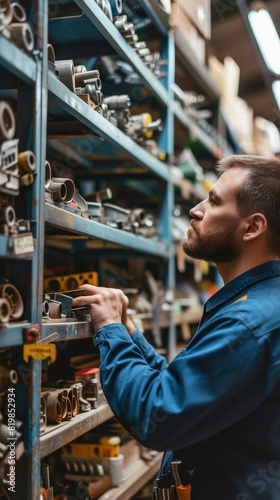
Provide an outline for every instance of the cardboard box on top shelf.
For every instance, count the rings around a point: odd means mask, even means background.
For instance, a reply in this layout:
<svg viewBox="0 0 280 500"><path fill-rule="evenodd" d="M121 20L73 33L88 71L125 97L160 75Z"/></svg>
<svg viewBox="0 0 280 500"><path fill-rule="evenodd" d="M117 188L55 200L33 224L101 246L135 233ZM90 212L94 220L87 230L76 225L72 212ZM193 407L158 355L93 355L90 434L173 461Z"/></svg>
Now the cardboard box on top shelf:
<svg viewBox="0 0 280 500"><path fill-rule="evenodd" d="M208 41L211 37L211 0L172 0L174 4L177 3L199 31L203 37Z"/></svg>
<svg viewBox="0 0 280 500"><path fill-rule="evenodd" d="M185 38L187 43L194 53L197 59L200 63L205 64L206 50L206 43L205 39L201 36L197 29L191 21L187 16L181 7L176 1L171 4L171 13L172 25L175 31L175 41L176 39L176 31L177 29L184 38Z"/></svg>
<svg viewBox="0 0 280 500"><path fill-rule="evenodd" d="M223 108L226 118L237 142L242 151L247 154L256 154L256 153L253 135L254 123L254 116L253 109L249 106L245 100L237 96L233 96L226 104Z"/></svg>
<svg viewBox="0 0 280 500"><path fill-rule="evenodd" d="M238 96L239 89L240 75L240 68L234 59L229 56L225 57L223 62L220 62L215 56L211 55L208 58L208 68L220 91L221 95L221 99L222 103L233 97Z"/></svg>
<svg viewBox="0 0 280 500"><path fill-rule="evenodd" d="M220 91L221 97L221 108L237 142L242 150L246 153L250 154L254 154L255 150L253 136L253 111L244 100L238 97L240 77L240 68L233 58L227 55L222 63L214 56L208 56L208 68Z"/></svg>
<svg viewBox="0 0 280 500"><path fill-rule="evenodd" d="M254 122L254 141L256 152L256 154L263 156L273 157L280 153L280 133L278 129L274 123L265 119L264 117L256 116Z"/></svg>

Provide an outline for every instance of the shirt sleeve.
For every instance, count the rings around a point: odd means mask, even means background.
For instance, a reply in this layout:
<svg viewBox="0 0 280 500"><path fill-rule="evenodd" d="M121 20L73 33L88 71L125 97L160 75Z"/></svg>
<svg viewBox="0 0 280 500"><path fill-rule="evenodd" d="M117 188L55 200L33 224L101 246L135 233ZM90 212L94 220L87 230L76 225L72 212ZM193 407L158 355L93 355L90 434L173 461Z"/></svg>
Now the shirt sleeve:
<svg viewBox="0 0 280 500"><path fill-rule="evenodd" d="M268 390L265 373L265 360L267 356L261 352L256 338L240 319L229 317L215 325L211 324L211 332L197 332L188 346L167 366L163 370L159 371L150 366L140 347L128 336L125 328L121 324L106 325L95 333L94 341L100 351L100 374L104 393L114 413L127 430L137 438L143 445L160 451L181 449L204 440L240 420L257 408L265 398ZM233 339L242 339L238 343Z"/></svg>
<svg viewBox="0 0 280 500"><path fill-rule="evenodd" d="M158 354L152 346L147 340L142 332L137 328L132 336L133 341L139 348L147 362L153 369L161 371L166 368L167 364L166 359L162 356Z"/></svg>

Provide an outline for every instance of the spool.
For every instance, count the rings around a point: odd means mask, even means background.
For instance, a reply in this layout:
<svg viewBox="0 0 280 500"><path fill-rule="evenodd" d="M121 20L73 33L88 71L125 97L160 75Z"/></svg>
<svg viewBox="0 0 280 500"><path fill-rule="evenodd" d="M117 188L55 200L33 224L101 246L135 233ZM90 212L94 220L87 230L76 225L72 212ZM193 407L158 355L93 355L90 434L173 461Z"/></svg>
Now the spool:
<svg viewBox="0 0 280 500"><path fill-rule="evenodd" d="M10 105L7 101L2 100L1 102L0 100L0 141L13 139L15 134L16 128L15 118L14 113Z"/></svg>
<svg viewBox="0 0 280 500"><path fill-rule="evenodd" d="M12 23L10 24L11 34L11 38L13 42L15 42L18 47L25 50L27 52L32 52L34 48L34 38L33 33L28 23Z"/></svg>

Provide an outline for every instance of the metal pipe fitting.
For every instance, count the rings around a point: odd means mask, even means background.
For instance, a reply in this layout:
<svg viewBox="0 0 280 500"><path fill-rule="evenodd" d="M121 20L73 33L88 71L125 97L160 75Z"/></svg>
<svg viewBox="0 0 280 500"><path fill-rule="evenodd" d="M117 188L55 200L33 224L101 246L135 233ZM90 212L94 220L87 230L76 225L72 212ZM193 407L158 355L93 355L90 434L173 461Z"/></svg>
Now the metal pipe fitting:
<svg viewBox="0 0 280 500"><path fill-rule="evenodd" d="M27 18L25 10L21 4L14 2L16 3L11 3L12 18L12 22L21 23L22 23L26 22Z"/></svg>
<svg viewBox="0 0 280 500"><path fill-rule="evenodd" d="M10 228L14 226L16 222L16 214L14 209L12 206L9 206L5 207L0 207L0 221L5 223Z"/></svg>
<svg viewBox="0 0 280 500"><path fill-rule="evenodd" d="M4 394L7 390L11 386L16 384L18 380L18 375L16 371L7 367L7 366L1 364L0 367L0 394Z"/></svg>
<svg viewBox="0 0 280 500"><path fill-rule="evenodd" d="M122 4L122 0L108 0L111 6L112 14L114 17L120 15L122 12L122 8L123 8Z"/></svg>
<svg viewBox="0 0 280 500"><path fill-rule="evenodd" d="M63 183L64 186L66 190L66 193L63 201L68 203L72 201L74 197L75 193L75 185L71 178L54 178L53 177L52 182L57 183Z"/></svg>
<svg viewBox="0 0 280 500"><path fill-rule="evenodd" d="M14 319L18 319L23 315L24 309L23 301L21 296L19 292L16 287L9 283L5 284L0 285L0 297L7 299L10 305L11 309L11 318Z"/></svg>
<svg viewBox="0 0 280 500"><path fill-rule="evenodd" d="M32 52L34 48L34 38L33 33L29 24L27 23L21 23L17 22L19 23L11 23L10 25L11 35L11 39L19 48L23 49L27 52Z"/></svg>
<svg viewBox="0 0 280 500"><path fill-rule="evenodd" d="M100 72L97 70L90 70L92 71L87 71L76 73L74 74L75 80L75 85L78 87L83 86L87 83L93 83L88 81L94 79L99 79L100 77Z"/></svg>
<svg viewBox="0 0 280 500"><path fill-rule="evenodd" d="M12 108L8 102L4 100L0 100L0 141L8 140L13 139L15 134L16 128L15 117Z"/></svg>
<svg viewBox="0 0 280 500"><path fill-rule="evenodd" d="M19 153L18 158L18 164L21 171L28 173L34 173L34 172L36 168L36 159L34 153L30 150L29 150Z"/></svg>
<svg viewBox="0 0 280 500"><path fill-rule="evenodd" d="M131 102L130 98L127 94L123 94L121 95L116 95L107 97L103 99L103 102L107 105L109 110L116 109L123 109L130 106Z"/></svg>
<svg viewBox="0 0 280 500"><path fill-rule="evenodd" d="M75 92L75 73L74 64L73 60L59 60L61 61L56 61L55 66L59 74L59 80L68 88L73 92Z"/></svg>
<svg viewBox="0 0 280 500"><path fill-rule="evenodd" d="M49 162L47 161L45 161L45 181L44 186L45 184L45 189L48 189L51 181L51 166Z"/></svg>
<svg viewBox="0 0 280 500"><path fill-rule="evenodd" d="M0 298L0 324L4 324L8 322L9 322L11 314L11 308L9 303L7 299L5 298Z"/></svg>

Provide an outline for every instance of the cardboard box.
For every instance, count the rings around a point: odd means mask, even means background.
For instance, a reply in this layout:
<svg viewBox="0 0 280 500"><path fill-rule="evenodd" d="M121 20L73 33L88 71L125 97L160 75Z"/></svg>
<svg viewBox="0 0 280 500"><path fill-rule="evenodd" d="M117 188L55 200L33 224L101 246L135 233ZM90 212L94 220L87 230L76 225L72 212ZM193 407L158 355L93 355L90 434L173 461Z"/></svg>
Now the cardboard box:
<svg viewBox="0 0 280 500"><path fill-rule="evenodd" d="M225 56L223 63L218 60L215 56L208 56L208 68L214 80L220 91L221 95L221 101L225 100L230 99L237 96L239 91L240 72L240 68L238 64L229 56Z"/></svg>
<svg viewBox="0 0 280 500"><path fill-rule="evenodd" d="M179 30L181 34L186 38L186 41L191 49L192 49L198 61L205 65L206 49L206 42L200 34L194 25L190 20L177 2L173 2L171 6L171 12L172 24L173 28ZM176 38L176 31L175 33L175 40Z"/></svg>
<svg viewBox="0 0 280 500"><path fill-rule="evenodd" d="M199 31L202 36L208 41L211 37L211 0L175 0L174 4L177 3Z"/></svg>

